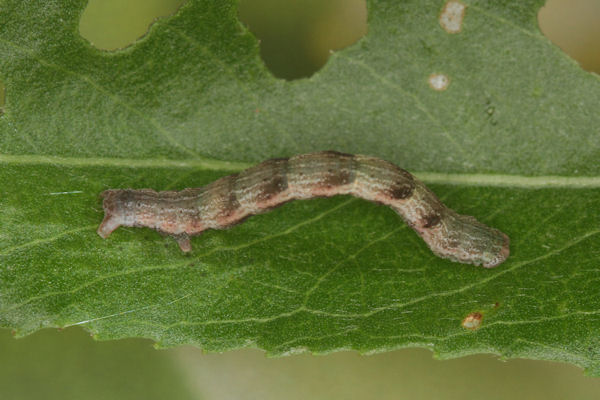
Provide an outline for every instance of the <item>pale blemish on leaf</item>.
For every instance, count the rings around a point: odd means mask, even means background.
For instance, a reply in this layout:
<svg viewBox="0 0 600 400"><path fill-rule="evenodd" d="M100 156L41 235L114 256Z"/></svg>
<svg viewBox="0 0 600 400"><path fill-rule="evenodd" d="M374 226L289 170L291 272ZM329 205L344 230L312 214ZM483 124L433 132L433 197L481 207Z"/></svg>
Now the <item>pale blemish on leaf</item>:
<svg viewBox="0 0 600 400"><path fill-rule="evenodd" d="M464 14L466 7L464 4L459 1L450 0L446 3L440 15L439 20L441 27L449 33L458 33L461 31Z"/></svg>
<svg viewBox="0 0 600 400"><path fill-rule="evenodd" d="M473 312L468 315L464 319L462 322L462 326L466 329L472 330L476 330L480 328L482 322L483 316L480 312Z"/></svg>
<svg viewBox="0 0 600 400"><path fill-rule="evenodd" d="M450 79L446 76L447 75L434 73L429 76L428 80L429 86L433 89L437 91L442 91L446 90L449 85L450 81Z"/></svg>

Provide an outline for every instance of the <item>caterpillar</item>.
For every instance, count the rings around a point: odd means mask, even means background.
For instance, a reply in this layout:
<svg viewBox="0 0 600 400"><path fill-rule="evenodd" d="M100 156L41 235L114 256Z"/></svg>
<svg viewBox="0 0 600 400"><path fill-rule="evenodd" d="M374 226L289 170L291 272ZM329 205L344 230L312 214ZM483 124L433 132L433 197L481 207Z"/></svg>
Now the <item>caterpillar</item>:
<svg viewBox="0 0 600 400"><path fill-rule="evenodd" d="M502 232L478 222L474 217L461 215L448 208L421 182L408 172L389 162L373 157L340 153L335 151L324 151L285 158L270 159L236 174L223 177L204 187L185 189L181 191L156 191L149 189L110 189L102 193L105 216L97 231L104 239L120 226L151 228L174 237L183 253L191 251L190 236L197 235L208 229L226 229L253 215L262 213L295 199L349 195L389 206L424 240L435 255L452 261L492 268L503 262L509 255L509 238Z"/></svg>

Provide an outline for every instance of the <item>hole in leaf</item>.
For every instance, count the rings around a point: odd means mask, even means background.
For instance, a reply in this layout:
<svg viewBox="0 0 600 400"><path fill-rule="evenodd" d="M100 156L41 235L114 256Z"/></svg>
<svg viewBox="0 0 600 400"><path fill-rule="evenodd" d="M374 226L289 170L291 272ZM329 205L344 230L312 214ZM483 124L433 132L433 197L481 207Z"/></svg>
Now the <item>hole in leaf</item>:
<svg viewBox="0 0 600 400"><path fill-rule="evenodd" d="M81 17L79 28L80 34L95 47L104 50L110 50L121 49L130 45L147 33L150 26L158 18L174 14L186 0L90 0Z"/></svg>
<svg viewBox="0 0 600 400"><path fill-rule="evenodd" d="M260 52L265 64L275 76L290 80L311 76L325 64L330 55L330 50L339 50L356 42L367 33L367 12L365 0L294 0L290 1L272 0L241 0L239 4L239 18L260 41Z"/></svg>
<svg viewBox="0 0 600 400"><path fill-rule="evenodd" d="M547 0L546 4L538 11L538 21L542 33L580 64L584 70L600 73L600 2L596 0Z"/></svg>

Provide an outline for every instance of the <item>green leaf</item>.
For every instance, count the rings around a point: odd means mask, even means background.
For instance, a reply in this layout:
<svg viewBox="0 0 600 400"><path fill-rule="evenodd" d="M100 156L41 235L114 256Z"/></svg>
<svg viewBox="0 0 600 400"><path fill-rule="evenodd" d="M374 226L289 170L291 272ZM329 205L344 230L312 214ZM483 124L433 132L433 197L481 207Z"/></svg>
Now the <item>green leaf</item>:
<svg viewBox="0 0 600 400"><path fill-rule="evenodd" d="M272 77L259 58L257 40L237 21L235 1L188 1L175 16L154 23L148 35L129 48L113 53L96 50L78 35L78 22L85 0L29 1L0 1L0 71L7 90L5 113L0 119L0 323L23 336L44 327L83 325L99 338L150 337L161 346L193 344L212 351L256 346L278 355L307 350L320 353L343 349L375 352L410 346L429 347L441 358L477 353L568 361L600 375L600 214L600 116L600 83L597 75L586 73L547 40L537 29L536 14L543 1L498 2L468 1L461 33L449 34L438 24L443 1L369 1L369 34L357 44L332 55L326 67L311 78L289 83ZM105 241L94 232L103 215L98 194L106 188L182 189L201 185L263 159L325 149L367 154L391 160L425 180L449 206L504 231L511 237L511 257L492 271L436 258L391 209L346 197L294 202L226 231L210 231L193 240L194 253L183 255L173 240L146 229L120 229ZM450 86L442 93L429 88L428 76L440 72L450 77ZM460 322L473 311L484 315L480 329L465 330Z"/></svg>

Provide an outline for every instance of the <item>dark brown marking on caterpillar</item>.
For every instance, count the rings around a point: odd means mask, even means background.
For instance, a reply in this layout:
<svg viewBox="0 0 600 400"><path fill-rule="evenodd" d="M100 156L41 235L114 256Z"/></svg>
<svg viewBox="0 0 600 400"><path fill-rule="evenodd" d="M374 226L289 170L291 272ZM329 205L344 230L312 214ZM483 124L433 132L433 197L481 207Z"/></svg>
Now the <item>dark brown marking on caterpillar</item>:
<svg viewBox="0 0 600 400"><path fill-rule="evenodd" d="M441 217L437 214L433 214L425 217L423 226L426 228L431 228L437 225L441 222Z"/></svg>
<svg viewBox="0 0 600 400"><path fill-rule="evenodd" d="M389 192L390 196L394 199L398 200L403 199L410 197L414 189L414 185L412 184L408 185L408 184L401 185L395 184L394 185L390 187Z"/></svg>
<svg viewBox="0 0 600 400"><path fill-rule="evenodd" d="M389 162L372 157L346 154L333 151L321 152L268 160L239 173L221 178L204 187L160 192L148 189L135 190L129 189L108 190L102 193L105 216L97 232L104 239L120 226L148 227L173 236L183 252L191 251L189 236L198 235L206 229L226 229L253 215L262 213L295 199L304 199L347 194L390 206L419 234L436 255L454 261L479 265L489 268L497 266L509 256L509 238L504 234L477 221L474 217L461 215L448 208L423 184L406 171Z"/></svg>

